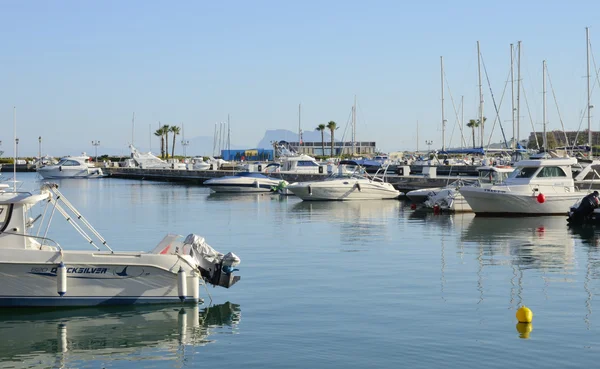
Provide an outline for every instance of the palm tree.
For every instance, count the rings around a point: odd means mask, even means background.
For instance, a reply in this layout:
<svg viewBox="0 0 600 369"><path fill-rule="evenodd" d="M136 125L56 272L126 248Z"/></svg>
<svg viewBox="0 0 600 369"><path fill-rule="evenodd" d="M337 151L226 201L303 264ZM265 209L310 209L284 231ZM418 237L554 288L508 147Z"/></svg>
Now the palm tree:
<svg viewBox="0 0 600 369"><path fill-rule="evenodd" d="M162 127L161 127L154 132L154 135L161 138L161 142L160 147L161 158L164 158L164 133Z"/></svg>
<svg viewBox="0 0 600 369"><path fill-rule="evenodd" d="M168 125L163 125L162 128L163 132L165 136L165 155L168 160L168 154L169 150L168 145L168 134L170 130L170 126Z"/></svg>
<svg viewBox="0 0 600 369"><path fill-rule="evenodd" d="M467 127L471 128L472 130L473 148L475 148L475 127L476 129L479 125L479 120L472 119L467 123Z"/></svg>
<svg viewBox="0 0 600 369"><path fill-rule="evenodd" d="M334 132L337 128L337 126L336 122L332 121L329 121L326 127L327 128L331 131L331 156L333 156L334 152Z"/></svg>
<svg viewBox="0 0 600 369"><path fill-rule="evenodd" d="M325 124L319 124L316 130L321 132L322 140L322 153L323 157L325 154L324 145L325 147L324 140L324 132L327 127Z"/></svg>
<svg viewBox="0 0 600 369"><path fill-rule="evenodd" d="M181 130L180 127L176 126L171 126L169 131L173 133L173 138L172 153L172 157L174 157L175 145L176 140L176 136L179 135Z"/></svg>

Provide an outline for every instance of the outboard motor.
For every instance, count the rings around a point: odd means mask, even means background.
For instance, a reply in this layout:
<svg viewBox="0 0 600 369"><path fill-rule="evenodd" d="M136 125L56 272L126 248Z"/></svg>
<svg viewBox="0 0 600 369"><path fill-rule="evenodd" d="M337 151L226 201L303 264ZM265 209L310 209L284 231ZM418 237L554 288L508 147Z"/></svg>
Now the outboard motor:
<svg viewBox="0 0 600 369"><path fill-rule="evenodd" d="M595 209L600 207L600 202L598 190L594 192L584 197L580 202L576 209L572 208L569 212L568 222L572 224L582 224L586 223L590 221L593 215Z"/></svg>
<svg viewBox="0 0 600 369"><path fill-rule="evenodd" d="M224 255L220 253L207 244L203 238L194 234L189 234L182 244L189 245L192 251L190 253L196 261L199 267L202 276L206 282L218 286L228 288L240 280L240 276L234 276L232 273L239 270L234 268L240 264L240 258L231 252Z"/></svg>

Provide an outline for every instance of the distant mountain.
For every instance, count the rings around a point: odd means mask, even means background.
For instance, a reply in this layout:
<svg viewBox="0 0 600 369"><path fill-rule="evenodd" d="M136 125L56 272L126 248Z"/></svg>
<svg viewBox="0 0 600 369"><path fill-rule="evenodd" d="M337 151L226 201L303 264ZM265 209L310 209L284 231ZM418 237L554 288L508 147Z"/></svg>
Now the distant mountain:
<svg viewBox="0 0 600 369"><path fill-rule="evenodd" d="M281 129L275 130L267 130L265 134L258 144L256 148L271 149L273 147L271 143L274 141L279 141L298 142L299 140L297 132L293 132L289 130ZM321 142L321 132L315 130L311 131L303 131L302 135L304 142ZM325 142L331 142L331 137L327 129L324 134ZM340 141L336 139L335 141Z"/></svg>

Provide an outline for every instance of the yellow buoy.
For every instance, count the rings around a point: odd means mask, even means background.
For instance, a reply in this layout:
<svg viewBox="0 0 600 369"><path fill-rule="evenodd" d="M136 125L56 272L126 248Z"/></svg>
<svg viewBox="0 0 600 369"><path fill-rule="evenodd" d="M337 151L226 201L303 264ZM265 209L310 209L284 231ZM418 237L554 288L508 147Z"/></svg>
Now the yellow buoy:
<svg viewBox="0 0 600 369"><path fill-rule="evenodd" d="M532 322L533 314L531 310L525 306L522 306L517 310L516 315L518 322L523 323L530 323Z"/></svg>
<svg viewBox="0 0 600 369"><path fill-rule="evenodd" d="M528 339L533 329L533 325L529 323L523 323L519 322L516 326L517 332L519 333L519 337L523 339Z"/></svg>

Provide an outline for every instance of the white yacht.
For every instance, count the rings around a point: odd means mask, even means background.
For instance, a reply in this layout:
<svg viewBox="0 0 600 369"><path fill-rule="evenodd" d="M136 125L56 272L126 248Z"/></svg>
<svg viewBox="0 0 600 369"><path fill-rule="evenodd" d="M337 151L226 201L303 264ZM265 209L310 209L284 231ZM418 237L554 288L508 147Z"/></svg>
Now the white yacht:
<svg viewBox="0 0 600 369"><path fill-rule="evenodd" d="M0 286L0 307L94 306L99 305L199 302L200 284L204 282L229 288L241 278L233 275L234 268L239 262L239 258L231 253L224 255L211 248L202 237L191 234L183 240L181 236L167 235L151 252L115 252L107 242L59 191L56 184L44 183L39 193L20 192L5 188L0 191L0 272L2 279ZM62 248L59 243L46 237L54 215L63 216L83 237L83 245L95 247L89 250L67 250ZM39 215L32 214L37 203L44 207ZM106 251L99 249L101 245Z"/></svg>
<svg viewBox="0 0 600 369"><path fill-rule="evenodd" d="M373 176L366 173L364 169L354 161L348 160L343 160L339 162L338 173L320 181L298 182L289 185L285 188L290 191L303 200L308 201L339 200L337 201L358 200L395 199L399 197L401 193L393 187L393 185L385 182L385 175L387 167L381 170Z"/></svg>
<svg viewBox="0 0 600 369"><path fill-rule="evenodd" d="M477 180L459 179L448 186L431 194L423 204L428 208L445 212L472 212L473 210L461 194L460 195L459 189L465 186L474 186L484 188L489 188L496 184L503 183L514 170L514 168L507 166L487 166L477 168L478 176Z"/></svg>
<svg viewBox="0 0 600 369"><path fill-rule="evenodd" d="M96 178L101 177L104 175L101 168L97 168L90 162L90 158L86 155L80 156L70 156L61 158L59 163L42 166L36 169L39 174L45 179L74 178Z"/></svg>
<svg viewBox="0 0 600 369"><path fill-rule="evenodd" d="M474 212L479 215L565 215L570 206L586 194L586 192L581 192L575 187L571 167L578 162L574 158L552 158L548 159L528 160L519 161L515 164L516 168L503 183L497 184L490 187L463 187L458 189Z"/></svg>
<svg viewBox="0 0 600 369"><path fill-rule="evenodd" d="M260 173L246 172L241 172L232 176L228 176L210 179L204 182L203 184L215 192L230 192L234 193L249 192L270 192L282 182L287 186L287 182L277 178L269 177Z"/></svg>
<svg viewBox="0 0 600 369"><path fill-rule="evenodd" d="M334 170L334 165L327 163L320 163L310 156L302 154L303 155L280 157L281 163L272 163L266 166L264 170L265 174L278 173L289 173L296 174L294 173L311 174L332 174Z"/></svg>

